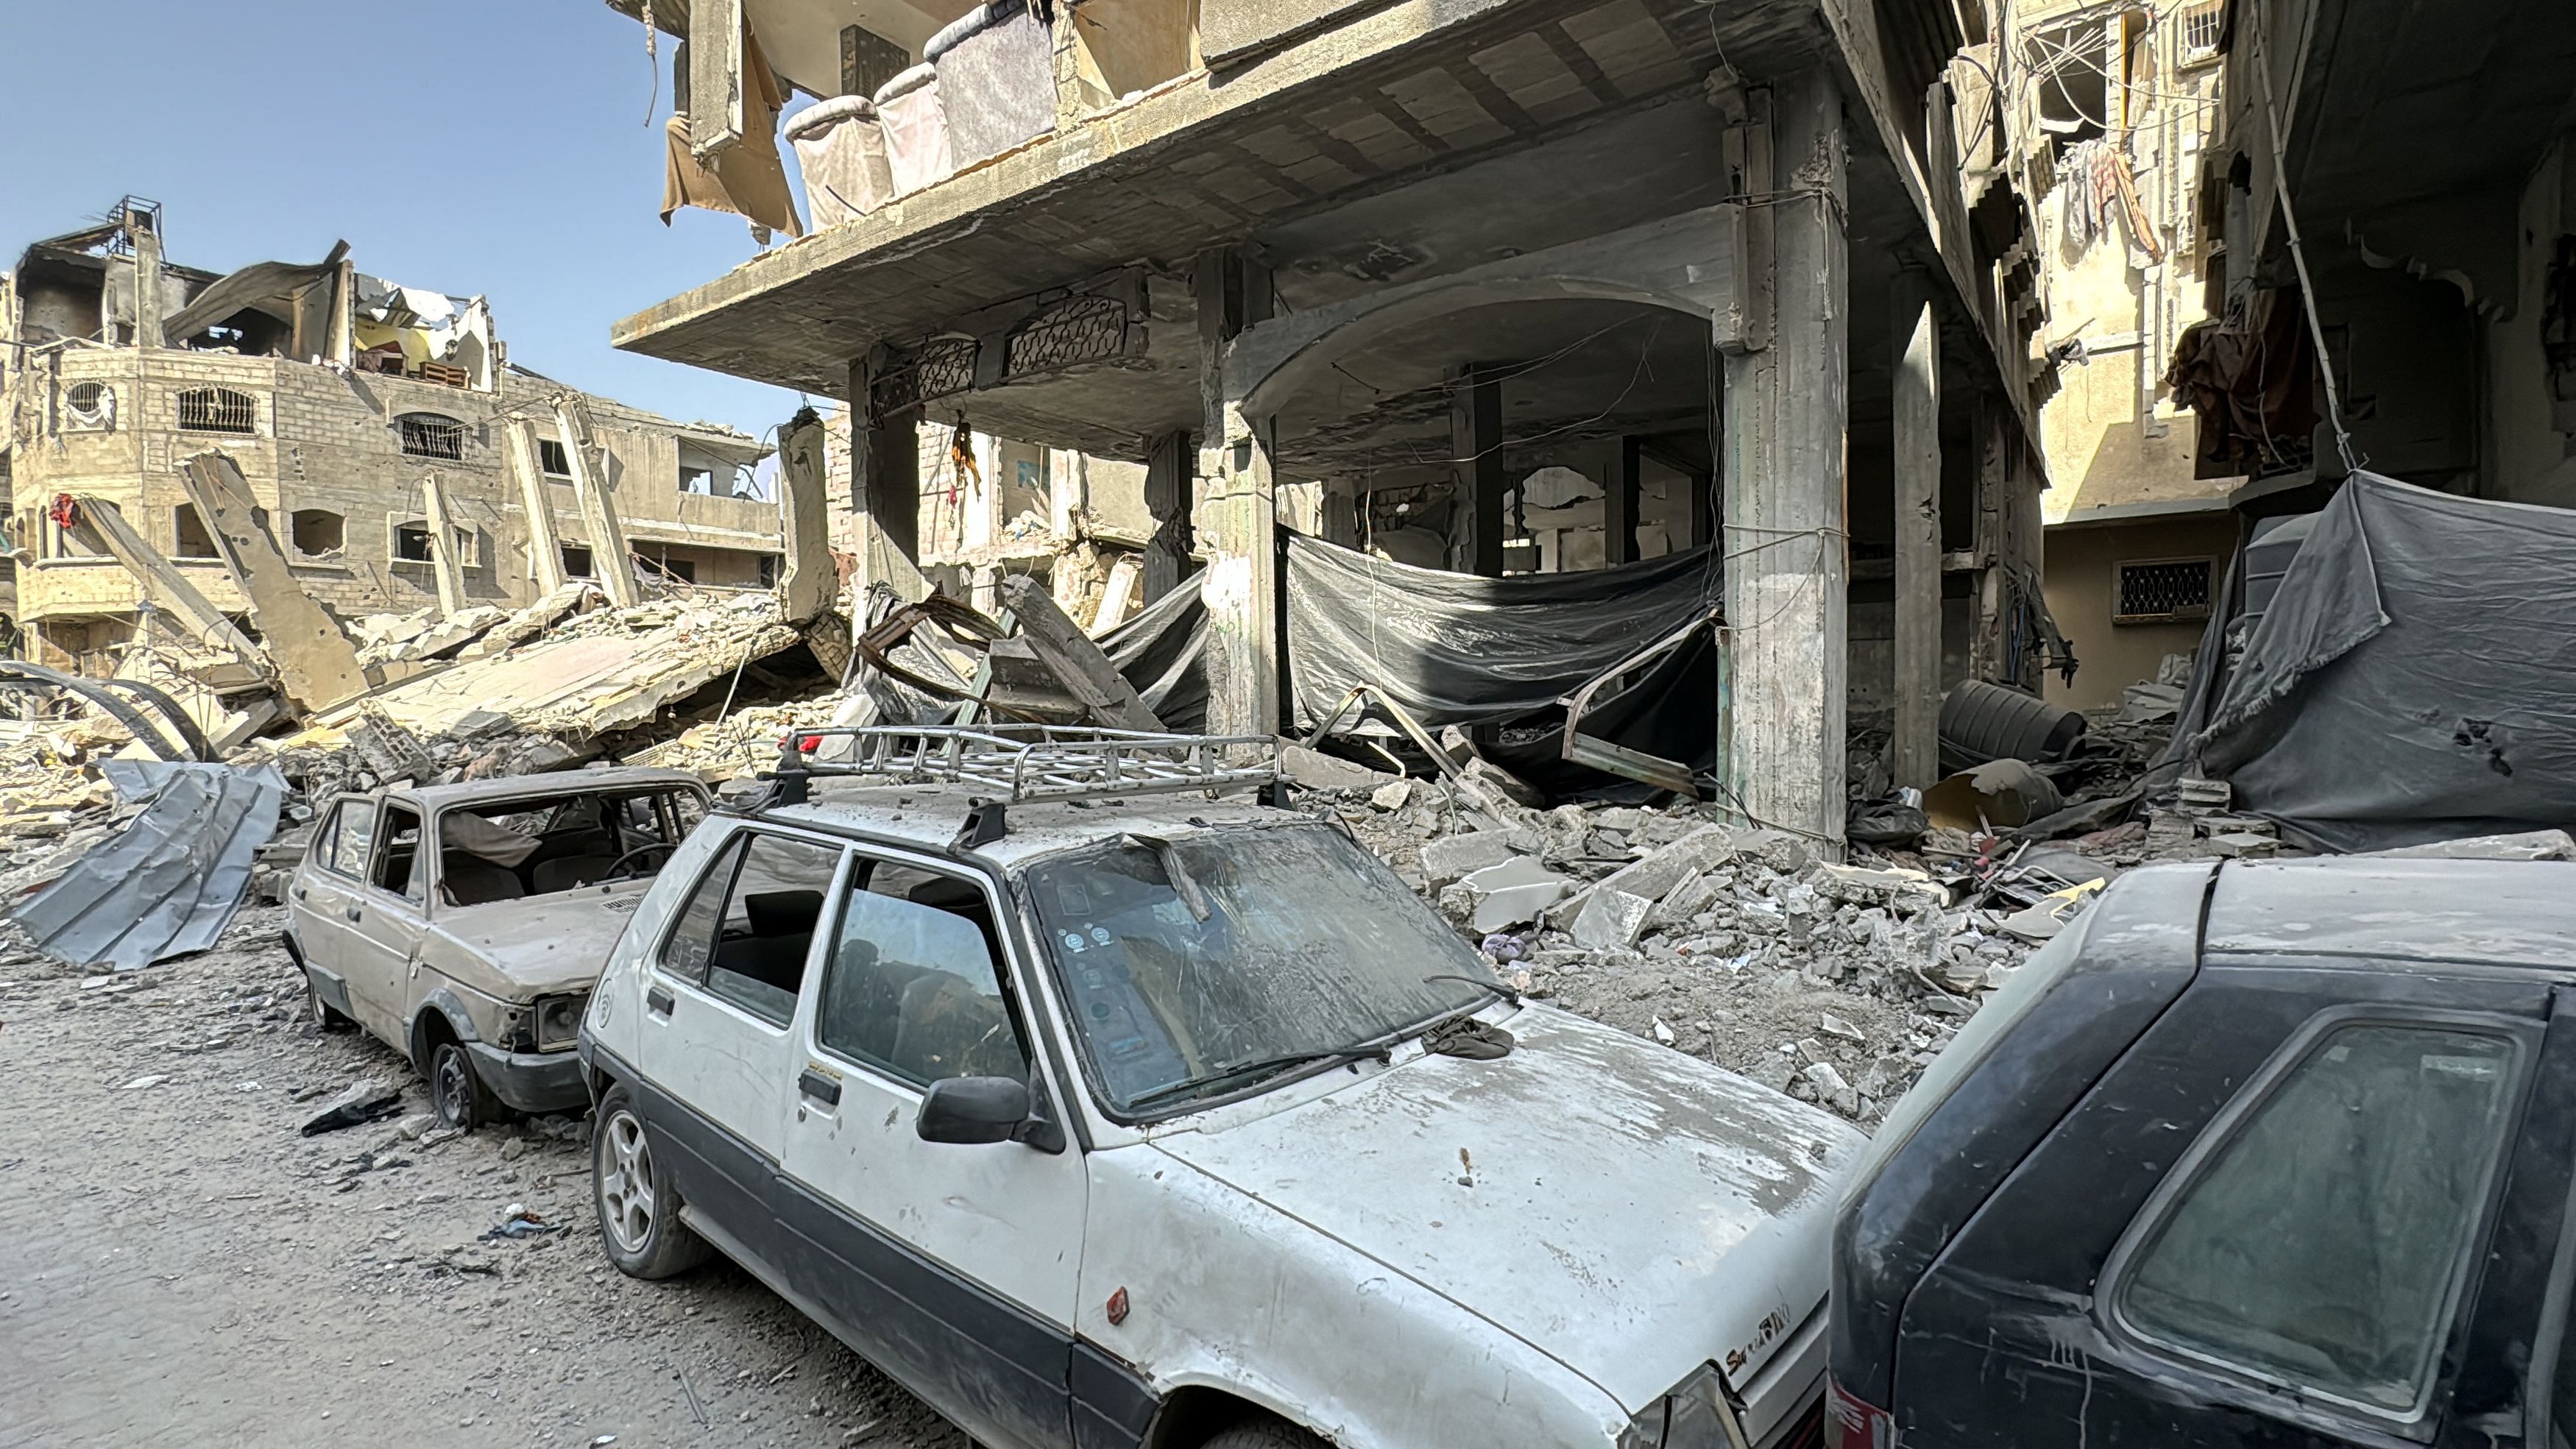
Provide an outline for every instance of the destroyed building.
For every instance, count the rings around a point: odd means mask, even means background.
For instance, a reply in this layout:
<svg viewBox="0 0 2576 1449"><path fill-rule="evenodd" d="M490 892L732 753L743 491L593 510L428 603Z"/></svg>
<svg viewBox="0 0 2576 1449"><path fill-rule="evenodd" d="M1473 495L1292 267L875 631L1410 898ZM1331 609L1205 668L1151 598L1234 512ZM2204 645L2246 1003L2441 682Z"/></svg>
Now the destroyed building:
<svg viewBox="0 0 2576 1449"><path fill-rule="evenodd" d="M359 271L344 243L314 264L261 262L221 276L165 259L160 209L128 198L100 224L27 246L0 289L0 481L8 483L11 615L24 637L15 654L78 674L109 675L129 643L189 643L196 627L152 580L165 569L236 623L253 622L184 466L207 454L230 460L299 590L344 621L430 609L519 608L575 579L612 583L600 555L620 538L644 578L714 588L766 588L777 580L783 546L775 482L753 471L770 451L760 440L715 424L677 422L577 390L511 363L486 300L394 284Z"/></svg>
<svg viewBox="0 0 2576 1449"><path fill-rule="evenodd" d="M900 581L923 563L923 425L942 422L1139 466L1153 529L1140 566L1147 601L1191 586L1204 604L1209 728L1263 734L1330 710L1299 684L1279 530L1475 577L1600 574L1656 553L1685 561L1719 630L1722 684L1685 699L1737 810L1830 841L1843 835L1847 719L1885 713L1898 781L1928 785L1936 772L1933 709L1946 683L1974 677L2034 686L2045 653L2031 337L2040 314L2030 207L2009 175L1964 188L1960 157L1997 102L1958 52L1991 39L1987 6L1691 5L1652 0L1454 6L1177 4L883 8L738 0L613 4L692 45L672 161L765 178L778 155L772 80L821 100L788 128L818 229L616 325L622 348L848 399L861 578Z"/></svg>

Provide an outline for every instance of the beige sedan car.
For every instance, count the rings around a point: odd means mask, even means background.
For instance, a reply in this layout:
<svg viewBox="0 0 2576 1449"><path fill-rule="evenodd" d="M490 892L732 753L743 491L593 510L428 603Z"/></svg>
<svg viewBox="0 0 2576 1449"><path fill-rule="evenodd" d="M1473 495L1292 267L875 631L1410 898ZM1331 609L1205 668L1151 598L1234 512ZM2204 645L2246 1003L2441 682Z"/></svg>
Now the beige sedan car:
<svg viewBox="0 0 2576 1449"><path fill-rule="evenodd" d="M650 880L706 812L709 795L696 776L668 769L613 768L344 795L329 803L290 889L286 945L307 977L312 1013L327 1029L354 1022L408 1056L430 1085L433 1106L444 1123L464 1129L517 1112L579 1111L589 1102L574 1048L588 995Z"/></svg>

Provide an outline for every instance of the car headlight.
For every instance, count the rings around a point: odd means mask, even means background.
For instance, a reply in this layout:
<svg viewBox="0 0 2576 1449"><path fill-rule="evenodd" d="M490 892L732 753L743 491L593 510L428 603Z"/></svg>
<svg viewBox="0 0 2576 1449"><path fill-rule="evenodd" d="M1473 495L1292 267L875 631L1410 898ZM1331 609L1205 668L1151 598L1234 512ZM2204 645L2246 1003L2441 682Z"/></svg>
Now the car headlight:
<svg viewBox="0 0 2576 1449"><path fill-rule="evenodd" d="M536 1003L534 1010L534 1037L538 1051L556 1050L576 1044L586 1001L586 996L567 995L548 998Z"/></svg>
<svg viewBox="0 0 2576 1449"><path fill-rule="evenodd" d="M1746 1449L1741 1427L1729 1403L1716 1365L1708 1363L1638 1416L1621 1440L1620 1449Z"/></svg>

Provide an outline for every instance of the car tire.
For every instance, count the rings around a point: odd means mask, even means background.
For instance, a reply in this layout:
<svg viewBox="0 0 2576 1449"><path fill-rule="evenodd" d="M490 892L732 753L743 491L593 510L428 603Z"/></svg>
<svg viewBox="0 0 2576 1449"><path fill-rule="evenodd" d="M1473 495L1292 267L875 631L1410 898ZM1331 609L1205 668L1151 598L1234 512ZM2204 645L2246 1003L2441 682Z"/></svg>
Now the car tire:
<svg viewBox="0 0 2576 1449"><path fill-rule="evenodd" d="M1279 1420L1264 1418L1229 1427L1203 1442L1202 1449L1329 1449L1325 1440Z"/></svg>
<svg viewBox="0 0 2576 1449"><path fill-rule="evenodd" d="M457 1041L443 1040L432 1049L427 1080L433 1111L444 1126L464 1131L501 1120L506 1109L479 1076L470 1053Z"/></svg>
<svg viewBox="0 0 2576 1449"><path fill-rule="evenodd" d="M678 1219L679 1197L652 1151L650 1139L626 1089L614 1086L600 1101L592 1138L594 1201L606 1255L622 1273L644 1280L666 1279L700 1265L711 1255L711 1246Z"/></svg>
<svg viewBox="0 0 2576 1449"><path fill-rule="evenodd" d="M355 1021L327 1003L319 992L317 982L307 973L306 1016L319 1031L327 1033L344 1032L355 1028Z"/></svg>

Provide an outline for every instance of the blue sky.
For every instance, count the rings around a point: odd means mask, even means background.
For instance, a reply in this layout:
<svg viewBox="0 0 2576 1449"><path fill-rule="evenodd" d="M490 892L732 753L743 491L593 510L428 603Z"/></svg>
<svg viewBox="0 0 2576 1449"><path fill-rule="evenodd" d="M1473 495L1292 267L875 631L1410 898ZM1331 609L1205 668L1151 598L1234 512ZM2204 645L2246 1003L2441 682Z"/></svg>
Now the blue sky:
<svg viewBox="0 0 2576 1449"><path fill-rule="evenodd" d="M670 39L662 40L657 88L640 26L595 0L266 0L222 6L195 0L0 6L0 114L10 138L0 156L0 268L29 242L75 229L130 193L161 201L170 258L219 273L258 260L316 261L344 237L360 270L404 284L488 298L513 362L585 389L680 418L720 421L763 435L798 405L795 393L611 349L612 321L719 275L756 251L743 220L686 209L660 222L662 121L671 113Z"/></svg>

